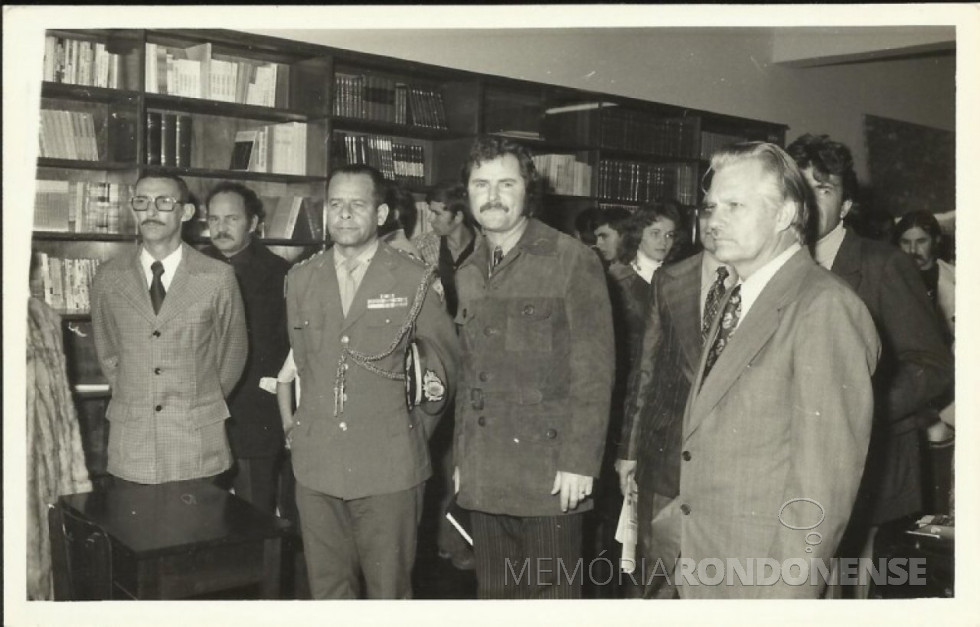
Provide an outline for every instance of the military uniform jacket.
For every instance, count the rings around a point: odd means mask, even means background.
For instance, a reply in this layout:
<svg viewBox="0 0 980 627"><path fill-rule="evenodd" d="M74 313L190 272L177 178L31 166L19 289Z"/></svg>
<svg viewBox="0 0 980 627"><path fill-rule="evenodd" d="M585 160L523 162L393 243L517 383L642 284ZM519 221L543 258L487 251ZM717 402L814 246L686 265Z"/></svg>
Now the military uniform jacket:
<svg viewBox="0 0 980 627"><path fill-rule="evenodd" d="M259 380L264 377L276 378L289 351L284 298L284 280L290 264L254 239L247 247L229 259L213 246L206 247L202 252L229 264L234 268L244 302L248 333L249 354L244 373L228 400L231 416L226 424L233 454L239 458L263 457L276 455L282 450L284 442L282 424L275 396L259 387Z"/></svg>
<svg viewBox="0 0 980 627"><path fill-rule="evenodd" d="M463 349L463 365L456 403L455 459L460 471L459 503L462 507L490 513L523 516L561 515L559 497L550 493L558 470L597 477L607 433L614 368L612 318L604 273L599 259L585 246L533 218L519 241L488 279L487 268L489 253L484 238L479 238L475 250L456 272L460 306L456 317ZM592 500L588 500L571 513L591 508Z"/></svg>
<svg viewBox="0 0 980 627"><path fill-rule="evenodd" d="M138 257L139 249L120 255L100 266L92 288L92 313L94 337L100 364L113 392L106 414L110 423L107 471L124 479L142 483L157 483L211 476L228 469L232 461L223 421L230 415L225 400L242 374L248 350L243 304L233 270L184 244L181 259L158 315L154 313L145 276Z"/></svg>
<svg viewBox="0 0 980 627"><path fill-rule="evenodd" d="M423 264L381 242L354 296L346 319L343 315L332 249L294 267L287 276L286 294L288 330L303 391L292 436L292 459L296 479L307 488L346 500L395 492L413 487L431 475L427 438L436 423L419 412L407 412L404 380L393 380L368 370L348 359L344 374L346 399L340 412L335 416L335 385L343 346L371 356L386 352L404 323L426 270ZM438 354L445 365L444 381L451 383L455 376L458 345L451 321L434 290L429 287L414 330ZM377 368L396 373L404 373L403 355L409 338L405 336L388 356L373 363Z"/></svg>

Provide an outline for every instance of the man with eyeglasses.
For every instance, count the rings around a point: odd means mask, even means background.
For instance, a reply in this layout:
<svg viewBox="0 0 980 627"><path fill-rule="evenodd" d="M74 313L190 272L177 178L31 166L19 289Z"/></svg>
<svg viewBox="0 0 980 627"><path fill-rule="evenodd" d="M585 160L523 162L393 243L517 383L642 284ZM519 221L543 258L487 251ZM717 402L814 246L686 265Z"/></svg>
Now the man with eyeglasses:
<svg viewBox="0 0 980 627"><path fill-rule="evenodd" d="M200 253L181 240L181 225L192 218L195 211L185 182L177 177L153 175L138 179L131 203L141 238L140 246L103 264L95 277L92 294L92 316L95 342L102 370L110 383L112 395L107 412L110 428L107 471L120 483L152 484L218 476L231 466L231 453L223 423L230 413L225 401L243 372L248 349L243 303L232 268Z"/></svg>

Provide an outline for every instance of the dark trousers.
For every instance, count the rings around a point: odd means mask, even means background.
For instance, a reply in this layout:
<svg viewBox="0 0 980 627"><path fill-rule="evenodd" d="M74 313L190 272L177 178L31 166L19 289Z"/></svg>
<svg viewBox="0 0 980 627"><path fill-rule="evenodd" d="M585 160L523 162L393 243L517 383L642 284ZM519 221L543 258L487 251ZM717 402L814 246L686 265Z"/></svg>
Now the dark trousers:
<svg viewBox="0 0 980 627"><path fill-rule="evenodd" d="M149 485L131 481L122 478L111 474L106 474L102 482L102 486L106 488L119 487L129 487ZM202 480L211 482L223 489L228 490L224 480L225 472L221 474L194 479L182 480L183 481Z"/></svg>
<svg viewBox="0 0 980 627"><path fill-rule="evenodd" d="M416 552L417 530L422 511L424 483L409 489L387 494L349 500L341 499L312 490L296 482L296 496L311 594L314 599L356 599L360 597L359 575L363 575L368 599L405 599L412 597L411 574Z"/></svg>
<svg viewBox="0 0 980 627"><path fill-rule="evenodd" d="M249 502L258 509L271 515L275 514L277 499L277 491L279 479L279 471L282 464L282 455L276 455L265 457L236 458L235 465L230 471L230 483L238 497Z"/></svg>
<svg viewBox="0 0 980 627"><path fill-rule="evenodd" d="M471 515L479 599L570 599L581 598L584 578L588 576L588 565L582 561L582 531L584 514L544 517L517 517L475 512Z"/></svg>

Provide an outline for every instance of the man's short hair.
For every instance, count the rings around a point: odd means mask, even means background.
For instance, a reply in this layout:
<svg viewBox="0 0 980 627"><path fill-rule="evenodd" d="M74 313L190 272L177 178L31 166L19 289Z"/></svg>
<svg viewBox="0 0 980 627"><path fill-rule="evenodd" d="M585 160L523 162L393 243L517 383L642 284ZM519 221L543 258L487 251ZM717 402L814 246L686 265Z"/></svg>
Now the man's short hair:
<svg viewBox="0 0 980 627"><path fill-rule="evenodd" d="M388 216L384 224L379 227L377 235L382 236L402 228L407 238L411 236L417 222L418 214L414 196L408 189L397 183L390 183L388 187L388 193L385 201L389 208Z"/></svg>
<svg viewBox="0 0 980 627"><path fill-rule="evenodd" d="M364 164L349 164L337 168L331 171L328 177L327 182L328 189L334 177L342 174L347 175L366 175L371 179L373 186L373 192L372 197L375 203L375 209L386 202L388 191L388 182L380 171L370 165Z"/></svg>
<svg viewBox="0 0 980 627"><path fill-rule="evenodd" d="M897 244L904 233L913 228L920 228L932 238L935 244L941 240L942 235L942 231L938 221L932 213L924 210L916 210L907 213L896 223L893 232L893 241Z"/></svg>
<svg viewBox="0 0 980 627"><path fill-rule="evenodd" d="M179 202L185 204L189 202L194 202L188 186L182 178L176 175L166 174L152 174L148 173L140 176L136 182L133 189L141 182L148 179L168 180L173 182L178 186L180 195Z"/></svg>
<svg viewBox="0 0 980 627"><path fill-rule="evenodd" d="M265 214L262 201L254 191L246 186L240 183L232 181L223 181L210 190L204 204L205 209L209 209L212 199L216 196L223 193L232 193L238 195L242 200L244 209L249 218L258 218L259 223L263 222L265 218Z"/></svg>
<svg viewBox="0 0 980 627"><path fill-rule="evenodd" d="M850 150L845 144L831 140L828 135L816 135L807 133L801 136L789 145L786 149L801 170L812 168L814 178L822 182L831 175L841 176L843 191L843 200L855 200L858 189L857 178L854 168L853 156Z"/></svg>
<svg viewBox="0 0 980 627"><path fill-rule="evenodd" d="M631 215L626 227L620 250L620 260L626 263L632 262L636 257L643 234L644 229L661 219L669 219L677 230L682 227L680 207L674 200L664 199L642 205ZM671 253L677 248L671 249Z"/></svg>
<svg viewBox="0 0 980 627"><path fill-rule="evenodd" d="M593 231L601 226L607 226L617 232L620 236L624 236L628 230L631 213L626 209L622 207L607 207L609 208L600 209L593 218L594 222Z"/></svg>
<svg viewBox="0 0 980 627"><path fill-rule="evenodd" d="M603 211L597 207L593 206L580 211L576 216L574 222L574 226L579 236L583 242L589 245L594 245L596 241L594 231L598 225L597 219Z"/></svg>
<svg viewBox="0 0 980 627"><path fill-rule="evenodd" d="M443 204L446 211L450 212L454 216L463 211L465 216L467 214L465 210L468 206L467 190L466 187L454 181L447 181L439 184L429 191L426 195L426 202L430 204L436 202Z"/></svg>
<svg viewBox="0 0 980 627"><path fill-rule="evenodd" d="M507 138L492 136L480 136L474 142L461 171L461 183L468 188L469 178L473 169L484 162L508 155L512 155L518 160L520 173L525 185L525 195L523 211L523 215L531 217L537 212L540 195L540 178L529 150L525 147Z"/></svg>
<svg viewBox="0 0 980 627"><path fill-rule="evenodd" d="M813 237L815 229L811 221L815 216L813 194L801 171L789 154L775 144L755 141L734 143L721 148L712 155L709 168L704 177L703 188L710 187L710 181L713 173L728 165L752 159L758 160L766 171L774 175L780 201L790 201L796 206L796 212L791 226L800 244L806 247Z"/></svg>

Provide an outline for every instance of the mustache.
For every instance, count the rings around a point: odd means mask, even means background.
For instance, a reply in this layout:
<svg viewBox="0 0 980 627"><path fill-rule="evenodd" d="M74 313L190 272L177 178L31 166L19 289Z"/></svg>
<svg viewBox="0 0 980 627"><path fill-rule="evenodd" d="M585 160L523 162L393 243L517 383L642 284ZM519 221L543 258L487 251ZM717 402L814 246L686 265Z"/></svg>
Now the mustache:
<svg viewBox="0 0 980 627"><path fill-rule="evenodd" d="M507 209L502 203L498 202L487 202L481 206L479 210L481 213L485 211L492 210L505 210Z"/></svg>
<svg viewBox="0 0 980 627"><path fill-rule="evenodd" d="M222 233L220 233L212 237L213 240L217 240L224 239L230 240L232 239L228 234Z"/></svg>

